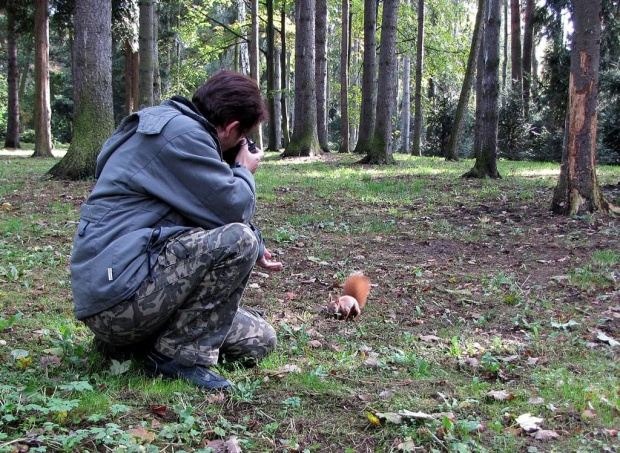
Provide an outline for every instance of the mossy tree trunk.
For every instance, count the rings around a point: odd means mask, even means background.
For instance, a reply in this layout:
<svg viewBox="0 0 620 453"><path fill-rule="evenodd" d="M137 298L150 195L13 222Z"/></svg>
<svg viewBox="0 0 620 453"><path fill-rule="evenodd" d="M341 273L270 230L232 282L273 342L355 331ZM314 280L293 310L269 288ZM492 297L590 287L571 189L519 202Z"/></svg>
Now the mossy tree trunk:
<svg viewBox="0 0 620 453"><path fill-rule="evenodd" d="M483 40L484 48L484 66L482 76L482 91L480 101L481 112L480 125L480 148L477 153L474 167L466 173L462 177L481 178L500 178L497 166L497 153L499 98L499 52L500 12L500 0L488 0L488 12L485 16L484 36Z"/></svg>
<svg viewBox="0 0 620 453"><path fill-rule="evenodd" d="M317 131L315 71L315 12L316 7L315 0L297 0L295 9L296 21L295 66L295 91L293 135L282 156L289 157L313 156L321 153Z"/></svg>
<svg viewBox="0 0 620 453"><path fill-rule="evenodd" d="M611 211L620 212L618 208L609 204L604 198L599 188L596 173L597 111L597 99L599 79L601 22L601 0L573 0L573 14L574 32L571 53L571 70L569 84L569 104L567 112L563 154L560 175L555 189L551 208L554 213L565 215L575 215L600 211L607 213Z"/></svg>
<svg viewBox="0 0 620 453"><path fill-rule="evenodd" d="M393 145L391 120L396 98L396 59L395 50L399 0L384 0L382 21L381 44L379 59L379 66L377 100L376 120L371 149L368 150L367 155L363 162L373 164L394 164L392 145Z"/></svg>
<svg viewBox="0 0 620 453"><path fill-rule="evenodd" d="M50 175L58 179L80 180L94 177L97 156L103 143L112 133L114 125L112 101L111 58L112 45L111 32L111 21L112 7L111 0L82 0L76 3L75 16L74 69L75 73L74 96L75 114L73 138L66 156L50 170Z"/></svg>
<svg viewBox="0 0 620 453"><path fill-rule="evenodd" d="M371 149L371 142L374 132L376 117L376 100L377 102L376 71L377 66L376 57L376 41L377 7L378 3L374 0L364 0L364 47L362 83L362 93L360 111L360 122L358 138L355 149L355 153L362 154L367 154Z"/></svg>

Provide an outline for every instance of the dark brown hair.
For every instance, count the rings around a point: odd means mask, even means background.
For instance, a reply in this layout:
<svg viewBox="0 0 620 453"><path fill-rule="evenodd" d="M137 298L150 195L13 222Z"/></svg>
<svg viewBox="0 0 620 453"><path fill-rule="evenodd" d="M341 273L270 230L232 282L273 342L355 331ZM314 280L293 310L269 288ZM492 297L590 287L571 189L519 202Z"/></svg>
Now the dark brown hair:
<svg viewBox="0 0 620 453"><path fill-rule="evenodd" d="M240 132L246 132L264 121L269 117L258 86L254 79L234 71L223 70L216 73L205 82L195 93L192 100L204 117L215 126L225 126L235 121L239 121Z"/></svg>

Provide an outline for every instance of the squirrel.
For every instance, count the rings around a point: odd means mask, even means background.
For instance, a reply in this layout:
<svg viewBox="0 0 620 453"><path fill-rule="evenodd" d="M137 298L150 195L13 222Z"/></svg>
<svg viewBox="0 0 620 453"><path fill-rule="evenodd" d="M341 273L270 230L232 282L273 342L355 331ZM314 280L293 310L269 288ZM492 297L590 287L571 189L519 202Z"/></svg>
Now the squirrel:
<svg viewBox="0 0 620 453"><path fill-rule="evenodd" d="M328 305L328 312L340 316L343 320L354 319L361 313L361 309L365 306L366 300L371 288L369 279L361 273L354 273L348 276L344 284L343 295L336 300L332 300Z"/></svg>

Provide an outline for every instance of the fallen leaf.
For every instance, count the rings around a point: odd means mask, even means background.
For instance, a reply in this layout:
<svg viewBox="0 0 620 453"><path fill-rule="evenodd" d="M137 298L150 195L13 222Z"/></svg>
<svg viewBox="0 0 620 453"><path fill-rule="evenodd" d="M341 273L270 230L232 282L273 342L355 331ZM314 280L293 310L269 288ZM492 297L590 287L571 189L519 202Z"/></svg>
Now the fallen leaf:
<svg viewBox="0 0 620 453"><path fill-rule="evenodd" d="M309 346L313 348L319 348L323 345L322 344L320 341L316 340L310 340L308 343Z"/></svg>
<svg viewBox="0 0 620 453"><path fill-rule="evenodd" d="M373 425L378 427L381 426L381 422L379 418L375 415L370 412L366 412L366 415L368 419Z"/></svg>
<svg viewBox="0 0 620 453"><path fill-rule="evenodd" d="M534 431L539 429L539 425L545 420L538 417L533 416L529 413L525 413L516 418L517 423L524 431L529 432Z"/></svg>
<svg viewBox="0 0 620 453"><path fill-rule="evenodd" d="M397 424L398 425L402 423L403 419L403 417L397 413L391 412L388 412L384 413L377 413L374 415L380 419L384 419L389 422L393 424Z"/></svg>
<svg viewBox="0 0 620 453"><path fill-rule="evenodd" d="M532 397L528 399L528 403L534 405L539 405L544 403L544 399L541 397Z"/></svg>
<svg viewBox="0 0 620 453"><path fill-rule="evenodd" d="M473 368L477 368L479 365L479 360L473 357L468 357L466 358L465 359L465 363L471 367Z"/></svg>
<svg viewBox="0 0 620 453"><path fill-rule="evenodd" d="M278 369L277 372L278 374L283 373L300 373L302 369L298 366L293 364L288 364Z"/></svg>
<svg viewBox="0 0 620 453"><path fill-rule="evenodd" d="M409 452L415 452L417 449L415 444L412 439L411 441L410 439L405 441L398 444L396 448L400 451Z"/></svg>
<svg viewBox="0 0 620 453"><path fill-rule="evenodd" d="M144 428L144 427L140 425L135 428L129 429L127 431L131 436L137 437L147 442L153 442L156 436L155 433Z"/></svg>
<svg viewBox="0 0 620 453"><path fill-rule="evenodd" d="M242 451L240 447L236 436L231 436L224 444L227 453L241 453Z"/></svg>
<svg viewBox="0 0 620 453"><path fill-rule="evenodd" d="M150 409L152 413L159 416L164 417L166 416L167 408L165 405L151 405Z"/></svg>
<svg viewBox="0 0 620 453"><path fill-rule="evenodd" d="M504 390L500 390L496 391L489 391L487 394L488 397L493 399L497 401L509 401L515 399L514 395Z"/></svg>
<svg viewBox="0 0 620 453"><path fill-rule="evenodd" d="M390 390L386 390L379 393L379 397L385 399L393 398L391 397L394 396L394 392Z"/></svg>
<svg viewBox="0 0 620 453"><path fill-rule="evenodd" d="M620 342L617 341L613 338L601 331L598 331L597 338L598 341L604 342L608 344L613 347L618 346L620 345Z"/></svg>
<svg viewBox="0 0 620 453"><path fill-rule="evenodd" d="M367 367L376 368L378 367L378 362L376 359L372 358L369 358L362 363Z"/></svg>
<svg viewBox="0 0 620 453"><path fill-rule="evenodd" d="M427 342L437 341L441 341L441 338L438 337L434 335L421 335L419 336L420 340Z"/></svg>
<svg viewBox="0 0 620 453"><path fill-rule="evenodd" d="M552 430L542 430L540 429L536 431L531 433L530 436L537 440L551 440L556 439L560 437L558 433Z"/></svg>
<svg viewBox="0 0 620 453"><path fill-rule="evenodd" d="M598 416L598 415L595 411L588 409L586 409L581 412L582 419L583 418L587 419L590 418L597 418Z"/></svg>

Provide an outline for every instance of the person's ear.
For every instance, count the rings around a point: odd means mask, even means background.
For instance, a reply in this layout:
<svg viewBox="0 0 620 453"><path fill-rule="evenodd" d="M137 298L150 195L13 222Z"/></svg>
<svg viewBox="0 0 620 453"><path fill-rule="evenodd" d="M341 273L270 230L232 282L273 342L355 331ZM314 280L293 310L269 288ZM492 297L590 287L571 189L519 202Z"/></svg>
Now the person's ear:
<svg viewBox="0 0 620 453"><path fill-rule="evenodd" d="M239 126L240 122L238 121L233 121L225 126L224 131L226 137L229 137L234 130Z"/></svg>

